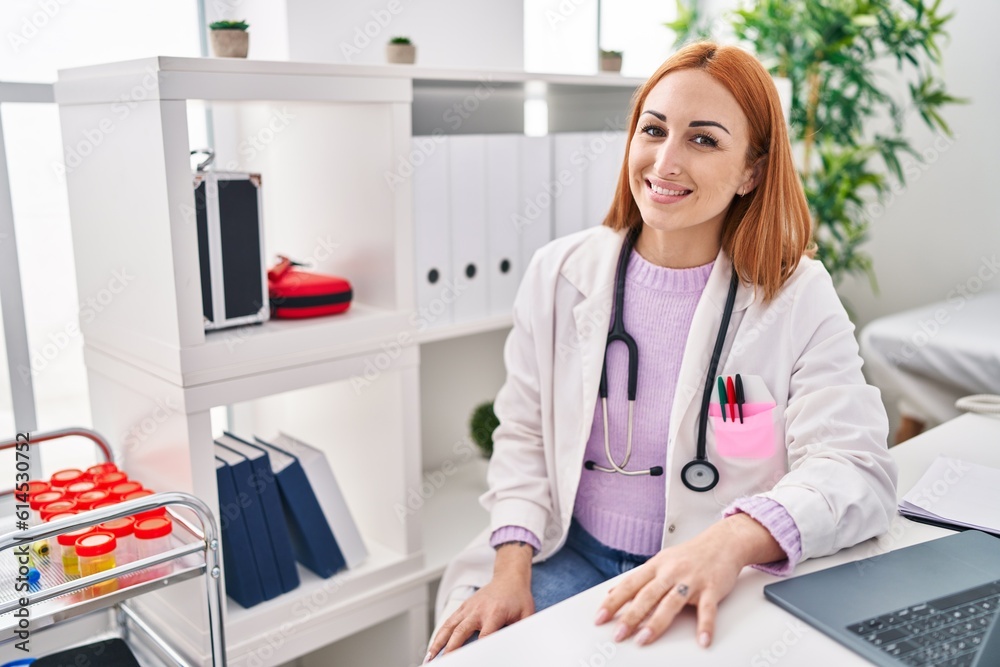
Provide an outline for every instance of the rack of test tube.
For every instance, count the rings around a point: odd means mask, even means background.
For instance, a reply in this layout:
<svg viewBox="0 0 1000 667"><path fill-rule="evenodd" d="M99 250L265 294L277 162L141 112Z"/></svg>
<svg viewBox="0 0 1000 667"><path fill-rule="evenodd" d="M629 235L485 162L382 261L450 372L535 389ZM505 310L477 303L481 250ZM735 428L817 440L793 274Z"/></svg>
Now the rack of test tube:
<svg viewBox="0 0 1000 667"><path fill-rule="evenodd" d="M206 575L206 594L213 665L225 665L225 647L221 619L221 592L217 528L213 515L200 499L180 492L154 493L130 481L108 461L85 471L57 471L48 482L35 482L30 493L23 484L14 489L16 522L1 529L17 528L0 536L0 583L0 630L0 646L16 641L19 621L29 613L33 625L39 627L119 606L121 623L130 619L155 643L166 644L154 631L121 603L133 597L170 584ZM71 435L84 435L102 444L102 437L85 429L71 429L33 436L33 444ZM166 652L176 665L187 665L181 657L167 647ZM0 443L0 452L16 443ZM27 515L29 528L19 522ZM102 451L111 454L105 442ZM107 493L115 486L118 493Z"/></svg>

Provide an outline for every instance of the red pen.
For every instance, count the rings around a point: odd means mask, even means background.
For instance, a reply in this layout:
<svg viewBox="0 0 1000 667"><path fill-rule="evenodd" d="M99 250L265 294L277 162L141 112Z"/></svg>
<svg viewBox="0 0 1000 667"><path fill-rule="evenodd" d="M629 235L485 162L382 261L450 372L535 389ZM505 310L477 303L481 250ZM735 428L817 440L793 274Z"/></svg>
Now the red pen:
<svg viewBox="0 0 1000 667"><path fill-rule="evenodd" d="M726 380L727 400L727 404L729 408L731 420L735 421L736 417L735 413L736 401L736 395L734 382L732 376L727 376Z"/></svg>

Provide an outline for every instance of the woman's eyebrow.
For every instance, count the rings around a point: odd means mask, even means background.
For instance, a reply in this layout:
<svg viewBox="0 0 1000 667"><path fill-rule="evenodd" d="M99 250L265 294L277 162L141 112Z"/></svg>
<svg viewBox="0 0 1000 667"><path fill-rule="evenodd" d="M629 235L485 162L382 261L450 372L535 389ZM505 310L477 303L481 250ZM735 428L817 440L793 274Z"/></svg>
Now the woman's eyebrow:
<svg viewBox="0 0 1000 667"><path fill-rule="evenodd" d="M714 126L719 128L731 135L731 133L722 125L716 121L706 120L698 120L690 122L689 127L693 127ZM650 110L646 110L641 113L652 115L662 122L666 122L666 116L656 111Z"/></svg>

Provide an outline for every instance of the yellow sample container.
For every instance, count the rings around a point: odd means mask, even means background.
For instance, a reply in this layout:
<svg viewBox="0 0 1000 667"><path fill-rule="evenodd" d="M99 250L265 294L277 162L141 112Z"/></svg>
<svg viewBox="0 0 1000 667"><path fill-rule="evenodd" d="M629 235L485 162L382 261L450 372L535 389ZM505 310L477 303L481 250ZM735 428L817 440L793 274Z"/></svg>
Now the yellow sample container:
<svg viewBox="0 0 1000 667"><path fill-rule="evenodd" d="M69 579L79 578L80 574L76 545L78 539L96 531L91 525L71 532L63 534L57 535L57 541L60 547L60 554L65 576Z"/></svg>
<svg viewBox="0 0 1000 667"><path fill-rule="evenodd" d="M113 569L116 565L116 550L117 544L116 537L109 532L96 531L78 538L75 545L79 566L80 576L83 577ZM97 597L117 590L118 586L117 578L92 585L86 589L87 597Z"/></svg>

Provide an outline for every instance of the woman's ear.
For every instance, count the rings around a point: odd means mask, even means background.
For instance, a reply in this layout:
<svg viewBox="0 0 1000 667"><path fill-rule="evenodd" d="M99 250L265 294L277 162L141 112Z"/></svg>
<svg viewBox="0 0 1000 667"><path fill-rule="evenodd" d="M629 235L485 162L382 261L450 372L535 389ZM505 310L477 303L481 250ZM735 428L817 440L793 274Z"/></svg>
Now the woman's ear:
<svg viewBox="0 0 1000 667"><path fill-rule="evenodd" d="M755 189L759 184L763 175L766 164L766 156L761 156L754 164L751 168L747 170L743 187L744 194L747 194Z"/></svg>

